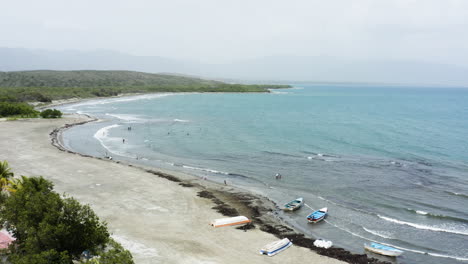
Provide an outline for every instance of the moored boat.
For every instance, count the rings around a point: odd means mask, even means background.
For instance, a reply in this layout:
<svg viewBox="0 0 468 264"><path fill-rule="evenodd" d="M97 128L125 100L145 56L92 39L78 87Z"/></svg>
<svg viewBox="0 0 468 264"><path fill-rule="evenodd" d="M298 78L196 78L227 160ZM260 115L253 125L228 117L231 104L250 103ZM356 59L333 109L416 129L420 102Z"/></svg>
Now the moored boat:
<svg viewBox="0 0 468 264"><path fill-rule="evenodd" d="M296 199L291 201L287 203L283 206L283 210L288 211L293 211L299 209L304 203L304 199L302 198L298 198Z"/></svg>
<svg viewBox="0 0 468 264"><path fill-rule="evenodd" d="M288 238L284 238L284 239L272 242L263 247L260 251L260 254L264 255L273 256L286 249L292 245L292 243Z"/></svg>
<svg viewBox="0 0 468 264"><path fill-rule="evenodd" d="M365 249L371 252L376 253L382 255L393 257L396 257L402 254L404 252L403 251L392 247L376 243L371 243L370 245L366 244L364 246Z"/></svg>
<svg viewBox="0 0 468 264"><path fill-rule="evenodd" d="M326 217L328 210L326 207L319 210L313 212L307 216L307 219L309 223L316 223L322 220Z"/></svg>

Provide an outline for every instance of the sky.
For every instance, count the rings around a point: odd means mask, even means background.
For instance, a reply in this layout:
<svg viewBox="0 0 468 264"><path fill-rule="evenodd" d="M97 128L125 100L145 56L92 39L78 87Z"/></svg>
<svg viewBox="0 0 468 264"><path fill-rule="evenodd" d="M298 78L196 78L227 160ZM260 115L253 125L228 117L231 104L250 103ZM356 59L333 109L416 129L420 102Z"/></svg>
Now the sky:
<svg viewBox="0 0 468 264"><path fill-rule="evenodd" d="M152 0L14 0L0 0L0 47L64 50L68 49L85 50L108 49L136 55L165 57L191 60L206 63L216 63L268 56L328 56L352 59L389 60L416 60L468 67L468 0L291 0L287 1L267 0L173 0L168 1Z"/></svg>

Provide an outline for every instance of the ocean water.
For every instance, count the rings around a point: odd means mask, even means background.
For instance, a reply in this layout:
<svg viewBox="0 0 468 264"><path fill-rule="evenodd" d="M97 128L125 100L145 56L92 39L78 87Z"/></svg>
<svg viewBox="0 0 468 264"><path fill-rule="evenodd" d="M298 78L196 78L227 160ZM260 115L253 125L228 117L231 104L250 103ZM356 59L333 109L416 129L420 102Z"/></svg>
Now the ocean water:
<svg viewBox="0 0 468 264"><path fill-rule="evenodd" d="M296 84L295 88L278 90L268 94L158 94L90 101L61 107L62 111L85 113L105 120L69 129L64 135L65 144L75 151L101 157L107 155L119 159L186 172L215 181L228 183L265 195L281 204L298 197L304 197L307 206L293 213L279 212L278 216L308 235L333 241L335 245L363 254L363 244L374 241L401 248L406 252L393 263L462 263L468 260L468 89L376 86L368 85L336 85ZM329 215L324 222L314 225L307 224L305 217L313 210L328 206ZM274 179L277 172L283 176L281 180Z"/></svg>

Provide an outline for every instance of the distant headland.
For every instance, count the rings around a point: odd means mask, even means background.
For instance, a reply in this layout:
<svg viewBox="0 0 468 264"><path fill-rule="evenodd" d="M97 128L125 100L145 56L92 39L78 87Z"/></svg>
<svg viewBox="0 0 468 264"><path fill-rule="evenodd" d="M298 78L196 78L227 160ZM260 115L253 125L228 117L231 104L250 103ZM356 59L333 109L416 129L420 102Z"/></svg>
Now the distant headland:
<svg viewBox="0 0 468 264"><path fill-rule="evenodd" d="M199 78L168 74L158 74L130 71L102 71L90 70L68 71L37 70L33 71L0 72L0 101L19 102L50 102L53 100L60 100L74 98L87 98L116 96L122 94L134 93L179 92L236 92L240 93L259 92L269 92L269 89L290 88L290 85L276 84L245 84L227 83L219 81L209 80Z"/></svg>

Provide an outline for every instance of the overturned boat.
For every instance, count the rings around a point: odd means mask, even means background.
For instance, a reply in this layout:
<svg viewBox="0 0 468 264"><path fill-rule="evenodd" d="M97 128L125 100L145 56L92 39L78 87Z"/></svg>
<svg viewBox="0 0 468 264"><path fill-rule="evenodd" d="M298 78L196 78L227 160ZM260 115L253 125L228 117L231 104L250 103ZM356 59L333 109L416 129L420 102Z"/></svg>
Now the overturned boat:
<svg viewBox="0 0 468 264"><path fill-rule="evenodd" d="M294 211L300 208L304 203L304 199L302 198L298 198L296 199L291 201L287 203L283 206L283 210L286 211Z"/></svg>
<svg viewBox="0 0 468 264"><path fill-rule="evenodd" d="M269 256L273 256L286 249L292 245L292 243L288 238L284 238L284 239L270 243L265 246L260 250L260 254Z"/></svg>
<svg viewBox="0 0 468 264"><path fill-rule="evenodd" d="M220 227L227 226L238 225L251 222L247 217L243 216L238 216L234 217L218 219L215 219L211 221L210 225L214 226L215 227Z"/></svg>
<svg viewBox="0 0 468 264"><path fill-rule="evenodd" d="M364 246L365 249L371 252L376 253L382 255L393 257L396 257L402 254L404 252L403 251L392 247L376 243L371 243L370 245L366 244Z"/></svg>
<svg viewBox="0 0 468 264"><path fill-rule="evenodd" d="M328 210L328 208L324 207L326 208L323 208L314 212L313 212L307 216L307 219L309 223L316 223L322 220L326 217Z"/></svg>

